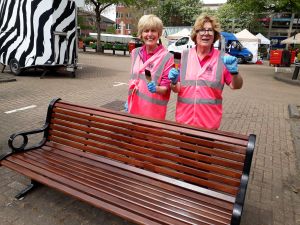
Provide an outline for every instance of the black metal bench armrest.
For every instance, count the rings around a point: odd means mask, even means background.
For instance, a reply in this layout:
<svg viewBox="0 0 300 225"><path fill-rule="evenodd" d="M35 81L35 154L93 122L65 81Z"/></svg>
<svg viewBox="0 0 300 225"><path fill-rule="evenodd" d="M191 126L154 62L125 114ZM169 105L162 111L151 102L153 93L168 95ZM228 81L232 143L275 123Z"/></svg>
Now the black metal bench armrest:
<svg viewBox="0 0 300 225"><path fill-rule="evenodd" d="M41 147L46 141L47 137L45 133L48 130L49 124L45 124L42 128L36 129L35 130L19 132L11 135L8 141L9 149L10 147L11 151L0 155L0 161L15 153L19 152L26 151L37 148ZM43 132L44 132L44 136L40 142L38 144L30 146L31 147L26 147L28 143L28 135L40 133ZM22 136L23 138L23 142L21 146L19 147L17 147L13 146L13 142L16 137L19 137L17 136Z"/></svg>
<svg viewBox="0 0 300 225"><path fill-rule="evenodd" d="M254 148L255 146L256 136L252 134L249 137L249 138L246 155L243 172L241 179L241 182L238 194L237 195L233 210L231 222L231 225L239 225L240 223L242 213L245 199L246 195L246 192L249 179L249 176L251 165L253 154Z"/></svg>
<svg viewBox="0 0 300 225"><path fill-rule="evenodd" d="M11 152L10 152L0 155L0 161L15 153L29 150L38 148L42 146L46 141L48 136L49 126L54 105L54 104L60 100L60 98L54 98L50 103L48 107L47 115L45 124L41 128L28 131L19 132L11 135L8 141L9 148L11 149ZM37 134L37 133L41 133L44 132L44 134L42 140L38 143L34 145L27 147L28 141L28 135ZM17 147L13 146L13 142L16 137L19 137L17 136L22 136L23 138L23 142L21 146Z"/></svg>
<svg viewBox="0 0 300 225"><path fill-rule="evenodd" d="M28 141L28 136L34 134L45 132L48 129L49 125L50 124L46 124L41 128L28 131L20 132L11 135L8 141L8 144L13 153L18 152L25 151L27 150L41 147L45 142L46 140L46 135L44 135L43 139L37 144L27 147ZM19 147L15 147L13 144L14 139L19 136L22 136L23 138L23 142L21 146Z"/></svg>
<svg viewBox="0 0 300 225"><path fill-rule="evenodd" d="M41 147L46 141L48 136L49 124L50 124L51 116L53 110L54 104L60 100L60 98L54 98L50 103L48 107L46 121L43 127L41 128L29 131L21 132L16 133L11 135L8 141L8 144L13 153L18 152L25 151ZM43 138L38 144L28 147L26 147L28 143L28 135L30 135L35 134L43 132L44 132L44 134ZM13 144L14 139L19 136L22 136L23 138L23 144L19 147L14 147ZM4 158L0 158L1 161Z"/></svg>

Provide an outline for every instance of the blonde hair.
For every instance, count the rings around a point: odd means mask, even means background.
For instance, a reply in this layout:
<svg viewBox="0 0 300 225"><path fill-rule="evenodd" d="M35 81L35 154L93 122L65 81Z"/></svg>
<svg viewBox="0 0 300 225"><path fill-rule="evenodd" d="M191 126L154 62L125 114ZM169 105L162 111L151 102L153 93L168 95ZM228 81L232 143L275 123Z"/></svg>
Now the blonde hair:
<svg viewBox="0 0 300 225"><path fill-rule="evenodd" d="M214 16L212 16L205 14L201 14L196 20L191 33L191 39L195 42L193 43L197 44L196 41L197 32L196 31L200 29L203 29L206 22L210 22L214 31L214 39L213 43L220 39L221 35L220 33L221 31L220 23L218 21Z"/></svg>
<svg viewBox="0 0 300 225"><path fill-rule="evenodd" d="M157 31L158 31L159 37L162 35L163 28L163 24L160 18L159 19L156 15L150 14L149 15L145 15L141 17L138 23L138 31L137 35L141 40L142 38L142 32L145 30L149 29L153 29Z"/></svg>

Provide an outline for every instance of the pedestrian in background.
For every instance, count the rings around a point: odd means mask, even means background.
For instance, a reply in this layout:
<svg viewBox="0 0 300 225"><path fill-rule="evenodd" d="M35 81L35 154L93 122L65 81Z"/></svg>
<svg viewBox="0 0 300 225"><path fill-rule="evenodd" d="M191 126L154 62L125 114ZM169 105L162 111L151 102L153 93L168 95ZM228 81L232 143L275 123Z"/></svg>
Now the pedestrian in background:
<svg viewBox="0 0 300 225"><path fill-rule="evenodd" d="M168 52L166 48L159 44L159 39L162 34L163 24L161 20L156 15L143 15L138 22L138 37L142 40L144 45L141 47L134 49L131 54L131 77L129 81L129 89L127 105L127 112L134 114L159 119L165 119L167 109L167 105L170 97L170 81L168 78L168 74L174 63L174 58L172 54Z"/></svg>
<svg viewBox="0 0 300 225"><path fill-rule="evenodd" d="M195 47L184 51L181 58L181 66L180 71L174 68L169 73L169 78L171 81L171 87L174 92L178 94L176 110L176 121L182 123L204 128L217 129L219 128L222 116L222 95L224 84L228 85L232 89L241 89L243 82L242 78L238 71L237 58L229 55L225 55L213 47L213 44L220 39L220 24L214 17L202 13L196 20L192 30L191 37L196 45Z"/></svg>

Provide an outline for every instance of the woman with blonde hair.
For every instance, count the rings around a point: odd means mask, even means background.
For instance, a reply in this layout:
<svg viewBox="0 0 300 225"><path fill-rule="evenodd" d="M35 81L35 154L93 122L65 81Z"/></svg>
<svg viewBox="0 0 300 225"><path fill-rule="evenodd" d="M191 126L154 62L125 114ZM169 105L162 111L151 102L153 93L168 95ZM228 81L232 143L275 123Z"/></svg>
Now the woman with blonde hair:
<svg viewBox="0 0 300 225"><path fill-rule="evenodd" d="M174 92L178 94L176 110L176 121L180 123L187 124L203 128L218 129L220 125L222 116L222 95L224 84L228 85L232 89L238 89L242 87L243 81L241 76L238 71L237 58L229 55L223 55L223 53L213 47L213 44L220 39L220 24L214 17L206 14L201 14L196 20L191 33L191 39L195 42L196 46L182 53L180 71L174 68L170 71L168 76L171 81L171 87Z"/></svg>
<svg viewBox="0 0 300 225"><path fill-rule="evenodd" d="M170 97L170 81L168 78L168 74L174 63L174 56L166 50L159 42L159 39L162 34L163 28L163 23L157 16L150 14L152 15L145 15L141 17L138 23L138 36L143 42L143 46L133 50L131 54L131 76L129 82L129 90L127 104L129 113L157 119L165 119L167 109L167 105Z"/></svg>

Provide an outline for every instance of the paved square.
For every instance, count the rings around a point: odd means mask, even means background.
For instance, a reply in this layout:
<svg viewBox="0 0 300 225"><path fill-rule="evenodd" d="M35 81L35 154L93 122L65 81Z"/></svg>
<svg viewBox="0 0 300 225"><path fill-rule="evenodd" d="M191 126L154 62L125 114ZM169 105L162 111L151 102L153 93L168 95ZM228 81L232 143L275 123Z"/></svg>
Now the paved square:
<svg viewBox="0 0 300 225"><path fill-rule="evenodd" d="M274 67L266 65L241 65L240 70L244 80L244 87L240 90L233 91L225 87L223 104L224 112L221 130L244 134L253 133L257 135L257 142L251 170L251 174L241 225L280 225L284 224L293 225L300 224L300 193L299 171L296 166L297 159L293 139L293 131L297 129L291 127L300 121L289 118L288 109L288 104L300 105L300 87L282 82L274 79ZM81 69L77 71L76 78L72 78L69 73L49 73L42 80L39 73L27 72L23 76L14 77L7 73L0 75L14 78L18 81L10 82L0 82L0 154L8 150L7 143L10 134L23 130L29 130L41 127L45 119L47 107L51 99L58 97L71 102L94 107L104 106L120 108L122 103L126 100L130 67L130 58L126 56L100 55L90 52L80 53L80 65ZM0 225L16 225L27 224L36 225L85 224L89 225L132 224L111 214L67 196L50 188L43 186L32 192L21 201L14 200L14 196L30 182L27 178L5 168L0 167ZM176 95L172 94L171 101L169 102L167 118L174 121ZM40 137L33 137L32 142L38 141Z"/></svg>

